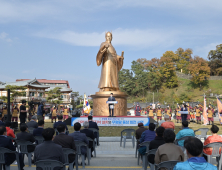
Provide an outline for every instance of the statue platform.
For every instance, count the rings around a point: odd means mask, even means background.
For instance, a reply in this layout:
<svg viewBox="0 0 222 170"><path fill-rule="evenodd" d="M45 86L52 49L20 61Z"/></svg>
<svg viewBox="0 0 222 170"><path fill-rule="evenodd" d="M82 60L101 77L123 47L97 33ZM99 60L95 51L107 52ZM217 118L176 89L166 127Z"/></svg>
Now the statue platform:
<svg viewBox="0 0 222 170"><path fill-rule="evenodd" d="M106 102L110 96L110 93L113 93L113 98L114 96L117 102L118 100L118 102L114 107L114 116L127 116L127 99L128 95L123 92L119 91L105 91L103 92L96 92L96 94L91 96L93 100L93 116L109 116L109 110L108 105Z"/></svg>

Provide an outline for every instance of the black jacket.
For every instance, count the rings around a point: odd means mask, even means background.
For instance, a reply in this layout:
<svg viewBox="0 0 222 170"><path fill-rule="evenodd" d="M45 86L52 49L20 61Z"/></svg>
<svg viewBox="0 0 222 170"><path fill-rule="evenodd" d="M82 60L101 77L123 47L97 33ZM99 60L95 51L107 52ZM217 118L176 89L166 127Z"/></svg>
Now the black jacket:
<svg viewBox="0 0 222 170"><path fill-rule="evenodd" d="M92 121L89 121L89 128L94 128L98 130L99 130L97 123ZM97 138L97 133L94 133L94 137Z"/></svg>
<svg viewBox="0 0 222 170"><path fill-rule="evenodd" d="M33 143L35 142L35 138L34 138L33 134L26 132L21 132L16 134L17 138L17 140L22 140L29 141ZM32 145L27 147L28 151L29 152L33 152L35 150L35 146Z"/></svg>
<svg viewBox="0 0 222 170"><path fill-rule="evenodd" d="M33 130L33 136L42 136L42 131L43 133L44 128L40 128L42 127L38 128L37 128Z"/></svg>
<svg viewBox="0 0 222 170"><path fill-rule="evenodd" d="M95 138L93 133L94 132L88 129L84 129L79 131L82 133L85 133L87 137L91 138L93 141ZM91 141L89 141L89 148L92 148L93 146L93 142Z"/></svg>
<svg viewBox="0 0 222 170"><path fill-rule="evenodd" d="M165 144L165 142L163 138L163 137L156 136L154 140L151 141L149 146L149 150L156 149L160 146L164 144ZM154 164L154 161L155 155L151 155L148 157L148 161L153 164Z"/></svg>
<svg viewBox="0 0 222 170"><path fill-rule="evenodd" d="M109 101L116 101L115 97L111 97L113 98L109 97L108 100ZM110 104L108 105L112 105L114 104Z"/></svg>

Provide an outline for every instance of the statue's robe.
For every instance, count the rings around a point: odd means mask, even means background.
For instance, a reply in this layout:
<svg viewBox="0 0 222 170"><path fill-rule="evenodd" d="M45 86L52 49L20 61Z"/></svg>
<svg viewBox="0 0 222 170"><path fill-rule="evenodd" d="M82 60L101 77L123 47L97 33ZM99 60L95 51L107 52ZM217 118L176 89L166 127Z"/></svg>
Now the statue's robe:
<svg viewBox="0 0 222 170"><path fill-rule="evenodd" d="M97 55L97 63L98 67L102 63L101 75L99 84L98 88L102 89L105 88L109 88L118 90L119 88L118 77L118 73L121 69L123 65L123 60L119 58L121 58L121 56L118 56L114 48L110 42L108 49L104 51L103 49L104 45L107 42L103 42L100 47L100 49Z"/></svg>

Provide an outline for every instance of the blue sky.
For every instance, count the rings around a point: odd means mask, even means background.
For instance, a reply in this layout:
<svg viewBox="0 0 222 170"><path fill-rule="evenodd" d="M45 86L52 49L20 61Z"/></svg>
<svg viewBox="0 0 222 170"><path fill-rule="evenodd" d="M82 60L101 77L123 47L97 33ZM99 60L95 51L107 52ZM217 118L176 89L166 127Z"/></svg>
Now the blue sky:
<svg viewBox="0 0 222 170"><path fill-rule="evenodd" d="M222 35L221 31L222 27L222 0L157 0L153 1L149 0L118 0L106 1L95 0L91 1L87 0L82 1L78 0L40 0L36 1L24 0L0 0L0 81L14 81L19 78L58 79L69 80L72 90L81 92L79 93L93 94L98 91L98 85L100 77L101 67L97 67L96 62L96 56L100 45L105 39L105 31L112 31L113 35L113 44L119 56L124 50L124 63L123 68L130 68L132 61L141 58L145 58L150 59L154 57L161 57L164 52L168 50L176 51L178 47L193 49L194 54L206 59L209 51L222 43Z"/></svg>

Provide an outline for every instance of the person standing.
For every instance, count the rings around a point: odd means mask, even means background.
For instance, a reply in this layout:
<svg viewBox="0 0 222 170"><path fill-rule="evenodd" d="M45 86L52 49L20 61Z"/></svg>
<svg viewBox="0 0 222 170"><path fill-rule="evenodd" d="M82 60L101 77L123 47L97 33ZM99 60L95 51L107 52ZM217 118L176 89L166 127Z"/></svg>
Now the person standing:
<svg viewBox="0 0 222 170"><path fill-rule="evenodd" d="M40 120L44 120L44 117L43 117L45 113L44 106L44 102L40 102L42 103L38 106L37 116L38 122Z"/></svg>
<svg viewBox="0 0 222 170"><path fill-rule="evenodd" d="M176 116L177 124L179 120L181 123L181 114L178 112L181 111L180 105L178 104L177 103L177 107L175 111L176 111Z"/></svg>
<svg viewBox="0 0 222 170"><path fill-rule="evenodd" d="M134 107L135 112L135 116L140 116L141 112L141 108L138 102L135 108Z"/></svg>
<svg viewBox="0 0 222 170"><path fill-rule="evenodd" d="M13 121L17 122L18 120L19 109L18 108L16 104L12 110L12 122L15 122Z"/></svg>
<svg viewBox="0 0 222 170"><path fill-rule="evenodd" d="M199 122L199 120L201 124L201 112L203 111L201 107L198 105L197 104L194 111L196 112L196 120L198 125Z"/></svg>
<svg viewBox="0 0 222 170"><path fill-rule="evenodd" d="M52 107L51 113L52 111L51 122L52 124L53 122L53 120L54 118L56 123L57 114L57 110L55 105L53 109Z"/></svg>
<svg viewBox="0 0 222 170"><path fill-rule="evenodd" d="M7 105L4 105L4 106L2 110L2 121L5 121L4 118L5 115L7 115Z"/></svg>
<svg viewBox="0 0 222 170"><path fill-rule="evenodd" d="M159 119L159 121L162 120L162 114L163 110L162 110L160 105L158 105L158 108L156 109L157 119L157 123Z"/></svg>
<svg viewBox="0 0 222 170"><path fill-rule="evenodd" d="M172 115L172 111L169 105L168 105L166 109L165 108L165 113L168 115L170 120L171 120Z"/></svg>
<svg viewBox="0 0 222 170"><path fill-rule="evenodd" d="M20 121L20 125L26 122L27 115L26 106L26 101L24 100L23 99L22 104L20 107L20 117L19 115Z"/></svg>
<svg viewBox="0 0 222 170"><path fill-rule="evenodd" d="M184 102L182 105L181 111L188 111L187 108L186 104ZM182 122L187 120L187 114L181 114Z"/></svg>
<svg viewBox="0 0 222 170"><path fill-rule="evenodd" d="M108 104L109 108L109 117L113 117L114 115L114 104ZM113 93L110 93L110 98L109 96L108 101L116 101L115 97L113 97ZM111 112L112 112L112 113L111 114Z"/></svg>
<svg viewBox="0 0 222 170"><path fill-rule="evenodd" d="M191 115L191 111L192 107L190 106L188 102L186 104L188 113L187 116L187 120L190 124Z"/></svg>
<svg viewBox="0 0 222 170"><path fill-rule="evenodd" d="M64 120L68 119L69 115L68 117L68 110L67 105L64 109L63 114L63 118Z"/></svg>
<svg viewBox="0 0 222 170"><path fill-rule="evenodd" d="M148 114L149 118L150 118L154 119L154 115L152 105L151 103L150 106L148 110Z"/></svg>
<svg viewBox="0 0 222 170"><path fill-rule="evenodd" d="M209 124L210 126L210 120L212 122L212 126L214 124L214 120L213 116L214 110L211 105L211 103L208 107L207 111L208 115L207 114Z"/></svg>

